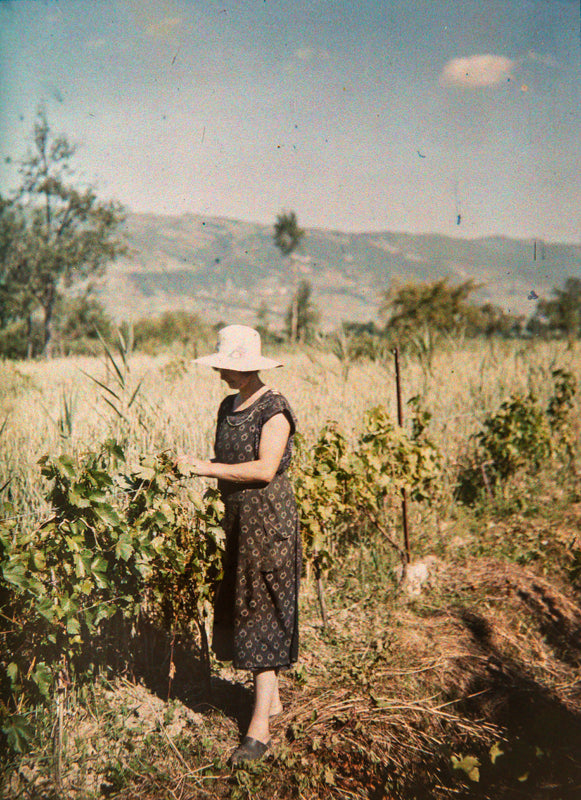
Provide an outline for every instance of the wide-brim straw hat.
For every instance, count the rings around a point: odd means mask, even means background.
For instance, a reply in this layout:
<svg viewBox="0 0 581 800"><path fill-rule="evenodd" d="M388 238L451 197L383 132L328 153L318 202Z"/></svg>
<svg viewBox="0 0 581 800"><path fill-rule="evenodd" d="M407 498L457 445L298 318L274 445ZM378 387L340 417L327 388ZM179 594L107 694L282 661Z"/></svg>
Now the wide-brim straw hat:
<svg viewBox="0 0 581 800"><path fill-rule="evenodd" d="M243 372L249 372L274 368L282 366L282 363L261 355L261 341L260 334L253 328L242 325L231 325L218 330L217 352L194 359L194 363L205 365L219 369L226 369Z"/></svg>

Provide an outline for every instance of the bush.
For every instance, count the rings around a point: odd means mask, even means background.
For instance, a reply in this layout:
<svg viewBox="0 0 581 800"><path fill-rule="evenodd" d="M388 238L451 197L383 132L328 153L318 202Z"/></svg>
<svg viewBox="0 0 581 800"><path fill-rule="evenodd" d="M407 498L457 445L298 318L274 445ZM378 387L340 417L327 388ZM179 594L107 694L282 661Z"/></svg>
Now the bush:
<svg viewBox="0 0 581 800"><path fill-rule="evenodd" d="M41 322L36 319L32 319L30 324L23 320L15 321L0 330L0 357L8 359L21 360L39 356L42 352L44 344L44 336Z"/></svg>
<svg viewBox="0 0 581 800"><path fill-rule="evenodd" d="M570 419L576 388L576 380L568 370L554 369L551 374L554 385L547 406L543 408L532 392L527 395L515 394L501 404L497 411L488 415L483 422L483 429L473 437L473 448L460 469L456 490L456 498L467 504L473 504L485 489L490 495L497 486L506 491L511 481L520 473L531 475L537 472L552 456L561 458L564 452L570 462L573 457L573 439Z"/></svg>
<svg viewBox="0 0 581 800"><path fill-rule="evenodd" d="M119 445L110 439L98 452L86 453L78 461L66 455L42 458L42 473L52 484L48 496L54 514L35 530L21 531L8 503L3 505L4 519L0 524L0 634L3 649L0 658L0 724L9 747L21 752L32 733L26 717L37 703L48 705L61 686L91 680L95 669L113 655L115 664L128 657L130 636L125 636L125 649L120 646L119 631L125 622L127 629L135 631L138 620L145 614L149 620L163 623L168 631L196 635L207 658L205 622L214 585L220 575L222 530L219 524L220 504L214 489L203 498L194 494L186 503L178 494L179 479L167 454L129 466Z"/></svg>
<svg viewBox="0 0 581 800"><path fill-rule="evenodd" d="M159 316L139 319L133 324L133 340L135 348L152 354L175 343L179 343L183 347L193 351L194 356L197 356L198 348L208 345L213 338L212 329L200 320L198 315L183 311L167 311Z"/></svg>

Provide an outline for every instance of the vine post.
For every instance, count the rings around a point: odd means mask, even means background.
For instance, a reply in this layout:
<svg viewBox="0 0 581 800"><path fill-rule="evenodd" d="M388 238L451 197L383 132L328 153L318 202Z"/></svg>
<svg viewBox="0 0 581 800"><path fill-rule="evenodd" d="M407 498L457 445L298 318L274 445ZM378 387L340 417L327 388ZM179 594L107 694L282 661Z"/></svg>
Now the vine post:
<svg viewBox="0 0 581 800"><path fill-rule="evenodd" d="M401 507L402 509L402 518L404 537L405 559L406 564L409 564L411 560L411 554L409 538L409 531L407 507L407 493L404 486L401 491L402 499ZM394 355L395 365L396 389L397 405L398 425L403 428L403 416L401 390L401 383L399 359L399 351L396 346L393 351Z"/></svg>

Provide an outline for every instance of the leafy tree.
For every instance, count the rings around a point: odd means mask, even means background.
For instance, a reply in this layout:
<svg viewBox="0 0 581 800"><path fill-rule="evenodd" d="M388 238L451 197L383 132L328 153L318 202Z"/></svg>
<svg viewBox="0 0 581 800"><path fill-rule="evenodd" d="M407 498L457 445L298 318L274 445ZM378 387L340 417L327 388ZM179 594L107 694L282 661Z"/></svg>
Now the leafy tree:
<svg viewBox="0 0 581 800"><path fill-rule="evenodd" d="M260 305L256 313L257 319L257 323L256 327L259 332L261 336L268 334L269 330L269 310L268 305L265 300L262 300Z"/></svg>
<svg viewBox="0 0 581 800"><path fill-rule="evenodd" d="M552 290L553 297L549 299L539 299L537 307L528 327L532 332L551 335L565 336L570 342L581 336L581 278L570 277L565 280L563 288L556 288Z"/></svg>
<svg viewBox="0 0 581 800"><path fill-rule="evenodd" d="M209 340L210 331L207 325L195 314L181 310L170 311L163 312L160 316L151 316L138 319L133 326L133 338L136 349L154 353L177 342L183 347L191 346L195 349L198 343L206 344Z"/></svg>
<svg viewBox="0 0 581 800"><path fill-rule="evenodd" d="M8 200L0 196L0 330L8 333L2 338L8 342L16 331L20 340L23 334L26 338L26 345L23 352L21 340L18 349L24 355L31 356L33 347L32 339L34 300L28 289L28 277L22 263L21 249L13 243L23 243L25 236L25 226L22 217ZM6 354L3 347L1 352Z"/></svg>
<svg viewBox="0 0 581 800"><path fill-rule="evenodd" d="M292 212L282 212L277 215L274 227L274 242L284 256L289 257L293 270L293 280L295 291L291 304L289 332L291 341L297 341L298 337L298 317L299 289L296 262L292 257L293 253L297 250L304 235L304 230L301 229L298 224L296 213Z"/></svg>
<svg viewBox="0 0 581 800"><path fill-rule="evenodd" d="M303 279L299 284L295 293L295 297L289 306L287 311L285 320L287 333L292 340L306 341L312 338L315 328L320 319L320 312L317 307L313 304L311 297L312 293L312 287L309 281ZM293 335L292 328L294 322L296 326L295 332Z"/></svg>
<svg viewBox="0 0 581 800"><path fill-rule="evenodd" d="M473 335L478 335L483 334L487 337L496 336L506 337L521 333L524 321L524 316L510 313L505 311L500 307L491 303L485 303L474 308L468 319L467 328L467 332Z"/></svg>
<svg viewBox="0 0 581 800"><path fill-rule="evenodd" d="M113 325L112 321L99 301L88 293L75 297L66 296L60 299L56 313L55 338L58 342L59 349L64 356L73 353L93 353L98 351L101 345L99 336L106 340L111 338L113 331Z"/></svg>
<svg viewBox="0 0 581 800"><path fill-rule="evenodd" d="M63 135L54 136L43 112L39 112L33 128L33 148L20 164L21 184L10 198L0 198L0 322L9 318L30 319L36 311L40 311L43 319L43 352L50 356L54 313L57 303L67 289L76 284L88 284L86 290L91 291L90 279L102 275L108 262L116 257L123 250L117 232L123 218L119 206L113 202L103 203L98 200L92 188L83 188L73 184L71 162L76 150Z"/></svg>
<svg viewBox="0 0 581 800"><path fill-rule="evenodd" d="M409 334L419 329L426 328L445 333L456 333L465 329L473 314L473 307L467 303L468 297L478 288L472 280L468 280L455 286L449 286L447 277L430 283L411 283L391 288L383 293L380 314L387 318L386 329L397 333Z"/></svg>

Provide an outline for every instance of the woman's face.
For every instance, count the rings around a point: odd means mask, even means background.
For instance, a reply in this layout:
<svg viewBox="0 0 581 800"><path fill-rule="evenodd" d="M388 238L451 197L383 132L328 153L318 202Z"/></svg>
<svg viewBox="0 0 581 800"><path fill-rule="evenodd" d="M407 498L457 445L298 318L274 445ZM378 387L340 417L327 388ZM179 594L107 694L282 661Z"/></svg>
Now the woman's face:
<svg viewBox="0 0 581 800"><path fill-rule="evenodd" d="M221 379L225 381L230 388L240 391L251 379L255 372L243 372L226 369L218 369Z"/></svg>

